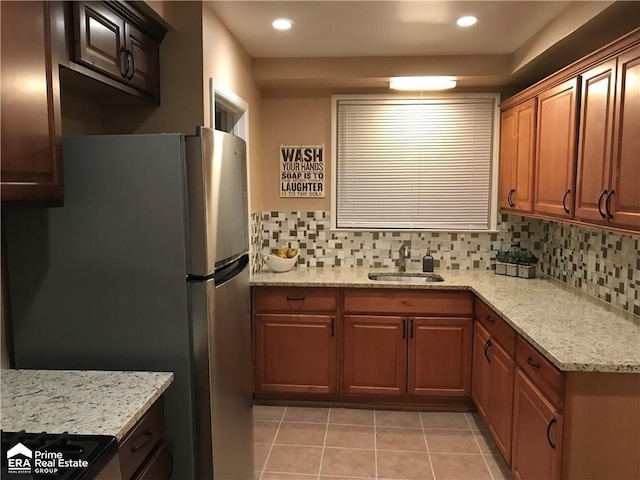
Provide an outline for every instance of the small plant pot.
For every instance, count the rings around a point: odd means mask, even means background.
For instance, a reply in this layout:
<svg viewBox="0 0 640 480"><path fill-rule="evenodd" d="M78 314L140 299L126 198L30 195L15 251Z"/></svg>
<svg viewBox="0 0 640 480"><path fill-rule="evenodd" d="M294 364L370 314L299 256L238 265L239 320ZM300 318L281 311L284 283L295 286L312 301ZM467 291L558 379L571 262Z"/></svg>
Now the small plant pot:
<svg viewBox="0 0 640 480"><path fill-rule="evenodd" d="M507 275L507 265L509 264L502 262L496 262L496 264L495 273L499 275Z"/></svg>
<svg viewBox="0 0 640 480"><path fill-rule="evenodd" d="M536 266L534 265L518 265L518 276L522 278L535 278L536 270Z"/></svg>
<svg viewBox="0 0 640 480"><path fill-rule="evenodd" d="M518 271L519 269L519 265L515 264L507 264L507 275L509 276L518 277L519 275Z"/></svg>

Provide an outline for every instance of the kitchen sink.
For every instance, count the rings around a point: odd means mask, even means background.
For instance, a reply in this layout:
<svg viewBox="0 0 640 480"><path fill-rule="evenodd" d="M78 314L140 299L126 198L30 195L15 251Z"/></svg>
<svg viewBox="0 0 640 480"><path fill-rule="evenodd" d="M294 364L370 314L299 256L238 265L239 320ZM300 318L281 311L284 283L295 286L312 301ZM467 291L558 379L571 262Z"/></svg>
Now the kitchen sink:
<svg viewBox="0 0 640 480"><path fill-rule="evenodd" d="M377 281L388 281L408 283L442 282L444 279L441 275L433 273L391 272L373 272L368 274L369 279Z"/></svg>

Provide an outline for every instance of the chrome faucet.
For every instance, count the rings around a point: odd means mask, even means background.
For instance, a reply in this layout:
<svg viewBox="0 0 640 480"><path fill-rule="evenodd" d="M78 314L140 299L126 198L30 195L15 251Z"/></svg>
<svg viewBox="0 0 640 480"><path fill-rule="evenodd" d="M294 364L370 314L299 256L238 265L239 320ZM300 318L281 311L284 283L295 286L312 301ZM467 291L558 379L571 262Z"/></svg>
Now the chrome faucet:
<svg viewBox="0 0 640 480"><path fill-rule="evenodd" d="M406 270L406 259L410 257L410 252L408 248L404 245L402 245L399 250L399 271L401 272L405 272Z"/></svg>

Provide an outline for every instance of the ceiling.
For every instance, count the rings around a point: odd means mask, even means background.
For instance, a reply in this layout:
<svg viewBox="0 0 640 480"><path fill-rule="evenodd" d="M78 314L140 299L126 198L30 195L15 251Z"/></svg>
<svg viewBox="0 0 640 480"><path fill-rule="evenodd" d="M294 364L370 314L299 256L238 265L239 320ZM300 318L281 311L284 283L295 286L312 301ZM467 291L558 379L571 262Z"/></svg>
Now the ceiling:
<svg viewBox="0 0 640 480"><path fill-rule="evenodd" d="M253 77L262 89L281 90L323 88L388 88L389 77L407 75L450 75L456 78L460 88L482 88L530 84L629 31L640 22L640 2L588 1L546 1L364 0L326 0L286 1L215 0L206 2L253 59ZM271 21L283 17L293 19L294 25L291 30L282 32L272 28ZM473 15L478 18L477 24L467 28L458 27L455 22L458 16Z"/></svg>
<svg viewBox="0 0 640 480"><path fill-rule="evenodd" d="M307 1L213 1L214 9L222 21L243 45L252 57L328 57L406 55L468 55L512 53L572 2L566 1ZM295 22L294 27L285 33L272 29L271 21L280 17L290 18ZM454 21L462 15L475 15L478 19L478 24L467 28L458 27Z"/></svg>

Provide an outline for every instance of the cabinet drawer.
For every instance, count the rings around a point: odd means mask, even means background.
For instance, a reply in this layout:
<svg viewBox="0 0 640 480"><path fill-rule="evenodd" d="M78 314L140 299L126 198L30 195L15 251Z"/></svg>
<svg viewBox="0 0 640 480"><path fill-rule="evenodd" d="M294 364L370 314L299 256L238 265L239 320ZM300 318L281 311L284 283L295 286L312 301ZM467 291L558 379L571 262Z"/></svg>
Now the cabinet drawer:
<svg viewBox="0 0 640 480"><path fill-rule="evenodd" d="M561 409L563 405L564 395L564 378L562 372L553 365L539 352L525 340L521 337L517 335L516 344L516 360L517 364L531 379L538 389L548 397L555 407Z"/></svg>
<svg viewBox="0 0 640 480"><path fill-rule="evenodd" d="M335 312L337 301L337 290L332 288L268 287L256 287L254 290L254 308L256 312L289 312L293 311L302 312Z"/></svg>
<svg viewBox="0 0 640 480"><path fill-rule="evenodd" d="M155 403L123 440L119 447L119 454L122 477L124 479L130 479L133 475L140 467L157 443L162 439L164 432L163 409L163 401L162 398Z"/></svg>
<svg viewBox="0 0 640 480"><path fill-rule="evenodd" d="M351 289L344 292L344 307L345 313L385 313L427 315L435 314L439 316L443 315L460 316L470 315L472 311L472 296L470 292L464 291L428 291L424 290L416 291L372 289Z"/></svg>
<svg viewBox="0 0 640 480"><path fill-rule="evenodd" d="M515 341L516 333L505 321L483 302L476 298L474 312L476 318L489 333L513 359L515 355Z"/></svg>

